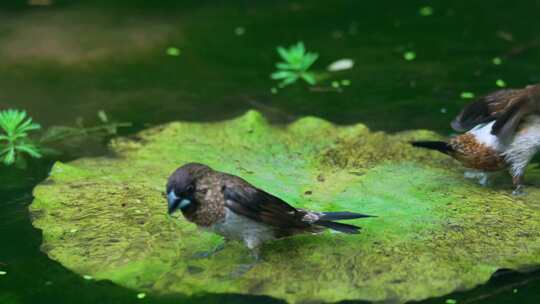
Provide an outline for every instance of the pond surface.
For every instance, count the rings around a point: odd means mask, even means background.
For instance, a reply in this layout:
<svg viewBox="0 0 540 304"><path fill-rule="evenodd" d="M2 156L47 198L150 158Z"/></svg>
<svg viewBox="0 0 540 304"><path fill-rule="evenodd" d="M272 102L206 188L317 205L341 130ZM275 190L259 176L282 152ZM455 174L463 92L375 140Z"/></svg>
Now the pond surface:
<svg viewBox="0 0 540 304"><path fill-rule="evenodd" d="M318 116L339 124L365 123L373 130L394 131L424 128L450 135L449 122L468 100L460 98L463 91L479 95L497 89L496 80L503 80L509 87L519 87L540 81L539 1L451 1L380 1L369 3L361 1L141 1L116 1L114 5L104 1L58 1L46 6L28 6L24 0L0 6L0 107L26 109L33 118L45 126L74 124L78 117L95 122L98 110L104 110L114 119L133 123L134 127L121 130L124 136L147 127L175 120L216 121L234 117L254 108L264 113L273 123L282 124L307 115ZM32 161L28 170L0 167L0 269L8 273L0 277L0 303L135 303L137 292L106 282L87 281L51 260L39 250L42 233L32 227L27 209L33 186L45 178L53 160ZM270 89L276 85L269 77L278 58L274 48L279 45L289 45L301 39L309 50L321 54L313 69L322 71L335 60L349 58L355 61L354 69L341 72L311 88L299 83L272 93ZM486 285L473 290L423 302L440 304L454 298L460 303L540 303L540 273L521 274L501 272ZM141 302L162 303L278 303L275 299L229 295L211 295L189 298L148 294ZM104 140L71 149L60 158L67 160L106 153ZM352 85L336 90L331 87L331 80L350 80ZM180 49L179 57L167 55L166 49L171 46ZM419 11L426 6L432 7L432 14L424 17ZM416 58L410 61L404 59L405 52L415 52ZM493 64L494 57L500 57L502 64Z"/></svg>

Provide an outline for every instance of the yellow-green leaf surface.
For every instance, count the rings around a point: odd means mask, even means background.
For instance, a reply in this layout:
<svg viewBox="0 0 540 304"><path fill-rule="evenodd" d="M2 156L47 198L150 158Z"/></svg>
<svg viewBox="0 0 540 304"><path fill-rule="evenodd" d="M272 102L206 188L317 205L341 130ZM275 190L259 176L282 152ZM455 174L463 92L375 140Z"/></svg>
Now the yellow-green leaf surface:
<svg viewBox="0 0 540 304"><path fill-rule="evenodd" d="M540 191L530 186L527 197L511 197L509 176L502 174L495 185L485 188L463 178L463 170L457 163L443 155L409 147L408 140L439 137L429 131L414 131L388 135L381 132L371 132L363 125L339 127L320 119L308 117L286 126L272 126L258 113L252 111L237 119L216 123L198 123L176 122L144 131L132 138L118 139L111 143L115 156L81 159L67 164L57 163L48 179L35 189L35 200L31 205L35 226L43 230L43 250L53 259L80 274L108 280L140 291L168 294L232 293L266 295L293 302L320 301L332 302L348 299L399 302L423 299L473 287L486 282L498 268L527 269L540 263ZM196 253L211 249L221 241L220 237L199 230L181 217L167 217L164 190L167 177L177 166L193 161L205 163L218 170L235 174L299 207L323 211L350 211L367 213L378 217L349 222L364 227L360 235L349 235L327 232L317 235L303 235L271 242L263 247L263 261L241 277L231 275L240 264L249 262L249 252L239 244L228 244L226 249L207 259L195 258ZM536 168L528 171L529 180L538 183L540 176Z"/></svg>

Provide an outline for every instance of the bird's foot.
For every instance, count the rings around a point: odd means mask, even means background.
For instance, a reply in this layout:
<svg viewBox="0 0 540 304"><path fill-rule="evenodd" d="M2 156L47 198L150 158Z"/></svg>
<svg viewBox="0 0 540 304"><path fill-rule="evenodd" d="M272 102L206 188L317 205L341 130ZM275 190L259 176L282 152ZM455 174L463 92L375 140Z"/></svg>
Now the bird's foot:
<svg viewBox="0 0 540 304"><path fill-rule="evenodd" d="M233 279L239 278L249 271L258 264L258 261L253 261L255 262L244 264L239 264L236 268L236 269L231 272L230 277Z"/></svg>
<svg viewBox="0 0 540 304"><path fill-rule="evenodd" d="M242 264L238 265L236 269L231 273L231 278L238 278L240 277L251 270L252 268L264 260L261 257L259 248L255 248L250 250L250 255L252 259L253 260L249 263Z"/></svg>
<svg viewBox="0 0 540 304"><path fill-rule="evenodd" d="M224 249L224 243L221 243L213 248L212 250L208 251L196 252L194 255L193 253L193 258L198 259L210 258L210 257Z"/></svg>
<svg viewBox="0 0 540 304"><path fill-rule="evenodd" d="M480 174L479 177L478 181L481 186L486 187L490 185L490 181L488 173L484 173L484 172Z"/></svg>
<svg viewBox="0 0 540 304"><path fill-rule="evenodd" d="M469 179L477 180L480 185L485 187L489 185L490 184L489 175L488 173L479 171L468 171L464 173L464 178Z"/></svg>
<svg viewBox="0 0 540 304"><path fill-rule="evenodd" d="M524 185L518 185L514 190L512 193L513 196L523 196L527 194L524 190Z"/></svg>

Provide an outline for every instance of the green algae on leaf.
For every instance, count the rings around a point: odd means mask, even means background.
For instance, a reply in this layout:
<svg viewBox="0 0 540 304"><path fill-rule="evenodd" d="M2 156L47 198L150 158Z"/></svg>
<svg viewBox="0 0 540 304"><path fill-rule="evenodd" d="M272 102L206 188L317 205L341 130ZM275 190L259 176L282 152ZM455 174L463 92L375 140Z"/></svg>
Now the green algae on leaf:
<svg viewBox="0 0 540 304"><path fill-rule="evenodd" d="M43 250L52 258L77 273L108 280L141 292L164 294L234 293L271 296L293 302L362 300L400 303L445 295L457 290L469 289L486 282L499 268L521 270L540 264L540 190L529 186L527 196L517 198L510 195L511 182L505 180L485 189L463 178L463 172L455 162L443 155L410 147L408 141L441 138L430 131L414 131L391 134L370 131L364 124L339 127L321 119L306 117L286 126L271 126L259 113L251 111L241 117L228 121L213 123L176 122L143 131L135 137L115 139L110 145L116 157L87 158L55 165L48 180L34 190L35 200L30 206L34 225L43 231ZM241 277L230 277L231 273L250 256L242 244L230 243L222 251L207 259L192 258L196 253L213 248L221 242L220 237L200 230L179 216L174 218L167 216L165 199L163 194L166 178L177 166L192 161L203 162L218 170L238 175L298 207L324 211L347 210L377 215L369 220L351 222L364 227L360 235L346 235L327 232L319 235L303 235L271 242L263 247L263 261ZM529 181L538 184L540 177L538 168L528 170Z"/></svg>

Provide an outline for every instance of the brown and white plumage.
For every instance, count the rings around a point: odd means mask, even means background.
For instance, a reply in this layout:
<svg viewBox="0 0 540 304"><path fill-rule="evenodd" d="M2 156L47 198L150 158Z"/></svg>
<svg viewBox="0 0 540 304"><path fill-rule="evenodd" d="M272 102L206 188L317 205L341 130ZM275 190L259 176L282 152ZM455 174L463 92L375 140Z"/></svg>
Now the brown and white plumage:
<svg viewBox="0 0 540 304"><path fill-rule="evenodd" d="M466 133L453 137L447 142L420 141L411 143L415 146L437 150L453 157L459 161L466 167L484 172L496 171L508 168L513 178L513 182L516 188L514 193L518 195L523 187L523 178L526 167L536 153L540 148L540 84L519 89L500 90L481 98L465 107L452 123L452 127L459 131L466 131ZM481 182L485 183L486 179L483 173Z"/></svg>
<svg viewBox="0 0 540 304"><path fill-rule="evenodd" d="M230 240L242 241L250 249L256 253L261 244L269 240L280 238L300 233L319 232L325 228L329 228L346 233L358 233L360 228L356 226L334 222L334 220L342 220L369 217L362 214L347 212L315 212L295 208L279 198L253 186L246 181L236 176L216 171L205 165L195 163L191 163L178 168L169 178L167 185L167 190L169 213L179 209L185 218L203 228L219 234Z"/></svg>
<svg viewBox="0 0 540 304"><path fill-rule="evenodd" d="M477 126L488 122L495 121L491 130L491 134L496 135L503 140L509 140L513 135L522 121L527 115L536 114L540 115L540 84L536 84L520 89L507 89L496 91L480 98L464 107L460 114L454 119L451 125L456 131L463 132L471 130Z"/></svg>

